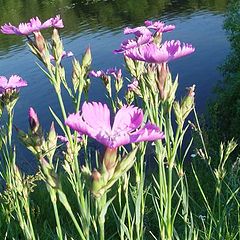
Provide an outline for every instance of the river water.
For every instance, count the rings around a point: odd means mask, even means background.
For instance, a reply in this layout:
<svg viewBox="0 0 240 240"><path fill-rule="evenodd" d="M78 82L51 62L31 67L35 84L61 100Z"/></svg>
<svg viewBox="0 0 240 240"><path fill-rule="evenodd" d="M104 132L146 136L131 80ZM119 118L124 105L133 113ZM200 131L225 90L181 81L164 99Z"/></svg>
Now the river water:
<svg viewBox="0 0 240 240"><path fill-rule="evenodd" d="M10 0L0 2L0 24L7 22L14 24L27 21L32 17L37 16L44 20L56 15L60 14L63 19L65 28L60 31L64 42L65 49L73 52L76 58L80 58L87 47L91 47L93 58L92 68L97 70L123 66L123 59L121 55L113 55L112 50L119 48L120 44L127 37L122 33L125 26L138 26L143 24L144 20L151 19L164 21L168 24L176 24L176 28L173 32L164 34L164 39L178 39L192 44L196 49L194 54L175 61L170 64L170 69L175 77L179 73L179 85L178 96L183 96L186 87L196 84L196 104L198 112L202 113L206 108L206 103L211 96L213 87L222 78L217 68L224 61L229 51L229 44L223 26L224 16L228 0L127 0L103 1L55 0ZM51 85L35 63L36 59L30 52L23 37L9 36L0 34L0 75L9 76L16 73L21 76L29 83L28 87L21 90L21 98L16 106L14 123L20 128L27 129L27 110L32 105L37 111L43 126L49 126L52 118L48 108L50 105L57 113L59 109L56 97L53 93ZM90 91L90 100L99 101L106 101L104 89L100 80L93 79ZM67 73L70 77L71 71L71 59L66 59L63 63L66 67ZM72 111L70 101L66 96L65 103L70 112ZM46 36L50 37L50 32L46 31Z"/></svg>

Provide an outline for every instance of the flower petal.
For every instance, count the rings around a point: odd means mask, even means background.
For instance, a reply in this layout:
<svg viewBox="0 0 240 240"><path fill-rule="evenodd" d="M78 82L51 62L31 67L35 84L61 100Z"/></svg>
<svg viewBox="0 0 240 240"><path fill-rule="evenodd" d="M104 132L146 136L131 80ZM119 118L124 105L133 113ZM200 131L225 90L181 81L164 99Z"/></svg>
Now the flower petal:
<svg viewBox="0 0 240 240"><path fill-rule="evenodd" d="M147 27L143 26L139 26L141 27L132 28L126 27L124 30L124 34L133 34L138 37L140 37L142 35L149 35L151 36L152 34L150 30Z"/></svg>
<svg viewBox="0 0 240 240"><path fill-rule="evenodd" d="M10 24L5 24L2 26L1 27L1 32L5 34L12 34L21 35L21 34L17 28L17 27L14 26L9 23Z"/></svg>
<svg viewBox="0 0 240 240"><path fill-rule="evenodd" d="M6 77L4 76L0 76L0 94L1 94L5 91L8 81Z"/></svg>
<svg viewBox="0 0 240 240"><path fill-rule="evenodd" d="M80 115L79 112L75 114L75 113L69 115L65 121L65 124L71 128L76 131L80 134L87 134L88 132L87 126Z"/></svg>
<svg viewBox="0 0 240 240"><path fill-rule="evenodd" d="M111 131L110 120L110 112L106 104L99 103L95 102L89 103L85 102L82 107L82 116L87 125L95 129L102 130L102 129L106 131Z"/></svg>
<svg viewBox="0 0 240 240"><path fill-rule="evenodd" d="M167 32L171 31L175 29L175 25L165 25L165 23L160 21L155 21L155 22L147 20L143 23L145 23L145 25L147 28L156 30L158 32Z"/></svg>
<svg viewBox="0 0 240 240"><path fill-rule="evenodd" d="M64 27L63 22L59 15L55 16L57 17L51 18L49 19L42 24L39 18L38 17L32 18L26 23L20 23L18 27L14 26L9 23L10 24L5 24L2 26L1 27L1 32L5 34L25 35L29 35L34 32L41 31L39 30L45 29L51 27L58 28L62 28Z"/></svg>
<svg viewBox="0 0 240 240"><path fill-rule="evenodd" d="M183 43L181 48L181 44L180 41L177 41L173 40L171 41L167 41L162 44L159 48L155 43L151 43L139 46L138 48L134 48L129 50L125 52L125 56L126 56L134 60L144 61L150 63L162 63L166 62L185 56L194 52L196 50L189 44Z"/></svg>
<svg viewBox="0 0 240 240"><path fill-rule="evenodd" d="M124 105L117 113L115 117L113 125L112 130L113 133L118 132L125 132L127 133L136 129L140 126L143 120L143 114L142 110L136 107L132 106L128 106Z"/></svg>
<svg viewBox="0 0 240 240"><path fill-rule="evenodd" d="M16 75L12 75L9 79L7 86L9 88L17 88L24 87L28 85L26 81L25 81L20 77Z"/></svg>
<svg viewBox="0 0 240 240"><path fill-rule="evenodd" d="M148 141L152 141L164 139L164 133L160 131L159 127L151 123L147 123L144 127L137 131L132 134L131 133L130 140L132 142L137 142Z"/></svg>

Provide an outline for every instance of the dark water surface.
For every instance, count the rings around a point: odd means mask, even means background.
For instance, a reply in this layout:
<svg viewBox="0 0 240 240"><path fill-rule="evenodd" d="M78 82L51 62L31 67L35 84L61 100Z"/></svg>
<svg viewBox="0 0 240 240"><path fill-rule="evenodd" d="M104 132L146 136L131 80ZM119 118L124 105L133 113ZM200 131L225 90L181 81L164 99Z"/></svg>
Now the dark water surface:
<svg viewBox="0 0 240 240"><path fill-rule="evenodd" d="M124 27L142 25L145 19L156 19L164 21L168 24L175 24L176 28L173 32L165 34L164 39L178 39L182 41L191 43L196 49L194 54L175 61L169 65L174 77L178 72L180 81L178 95L182 96L185 92L185 88L196 83L196 101L198 112L203 112L206 107L206 102L212 94L212 87L222 78L217 68L224 60L229 51L229 46L223 26L224 15L228 1L224 0L137 0L94 1L66 0L2 0L0 6L0 25L9 22L16 24L27 21L32 17L37 16L44 20L56 15L60 14L63 19L65 27L61 32L66 50L71 50L77 59L81 57L87 46L91 46L93 57L93 69L105 69L116 66L122 68L123 60L122 55L115 55L111 52L119 47L123 39L126 39L122 31ZM36 58L29 52L25 38L0 34L0 75L9 76L16 73L21 76L28 82L29 86L21 90L21 98L16 107L15 116L15 123L19 128L27 129L27 110L32 105L37 111L43 126L49 126L52 118L48 109L50 105L55 111L59 111L57 100L47 79L35 64ZM106 101L103 88L99 79L93 79L90 94L90 100L100 101ZM66 59L64 62L69 78L71 73L71 59ZM71 113L70 100L66 97L65 104ZM50 36L50 32L44 31L44 35Z"/></svg>

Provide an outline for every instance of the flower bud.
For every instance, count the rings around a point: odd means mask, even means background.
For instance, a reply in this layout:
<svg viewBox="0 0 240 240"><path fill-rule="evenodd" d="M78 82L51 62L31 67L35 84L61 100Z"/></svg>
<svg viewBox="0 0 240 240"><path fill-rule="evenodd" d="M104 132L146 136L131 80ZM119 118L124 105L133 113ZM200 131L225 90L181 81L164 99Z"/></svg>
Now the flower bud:
<svg viewBox="0 0 240 240"><path fill-rule="evenodd" d="M53 42L57 44L61 41L59 35L58 31L55 27L53 30L52 38Z"/></svg>
<svg viewBox="0 0 240 240"><path fill-rule="evenodd" d="M117 149L115 149L107 148L104 155L103 162L103 167L101 172L104 176L103 177L108 180L111 179L112 176L115 170L115 169L117 162Z"/></svg>
<svg viewBox="0 0 240 240"><path fill-rule="evenodd" d="M36 31L38 32L34 32L35 44L40 53L42 53L46 47L46 43L44 38L41 33L42 32Z"/></svg>
<svg viewBox="0 0 240 240"><path fill-rule="evenodd" d="M165 87L166 83L169 73L169 69L166 63L162 63L157 66L157 84L160 95L161 100L166 100L167 94Z"/></svg>
<svg viewBox="0 0 240 240"><path fill-rule="evenodd" d="M101 179L101 175L95 168L92 172L92 176L91 174L92 178L93 181L99 181Z"/></svg>
<svg viewBox="0 0 240 240"><path fill-rule="evenodd" d="M47 183L53 188L59 188L60 186L60 184L58 180L57 175L54 170L52 165L48 163L48 161L44 158L40 158L39 160L40 162L42 171L45 177Z"/></svg>
<svg viewBox="0 0 240 240"><path fill-rule="evenodd" d="M83 67L86 67L87 68L91 65L92 59L90 47L89 46L86 50L84 56L83 54L82 63Z"/></svg>
<svg viewBox="0 0 240 240"><path fill-rule="evenodd" d="M102 193L101 194L101 190L106 184L106 180L105 182L102 176L98 171L99 170L94 169L92 172L91 179L92 177L92 183L91 190L92 194L96 197L100 197Z"/></svg>
<svg viewBox="0 0 240 240"><path fill-rule="evenodd" d="M136 76L136 70L134 62L131 58L125 57L124 60L125 58L125 62L128 69L130 73L134 76Z"/></svg>
<svg viewBox="0 0 240 240"><path fill-rule="evenodd" d="M135 78L133 78L131 83L127 85L128 89L128 91L132 91L135 92L138 88L139 83L137 79Z"/></svg>
<svg viewBox="0 0 240 240"><path fill-rule="evenodd" d="M36 113L32 107L30 107L29 110L29 125L32 132L32 133L36 133L38 131L39 127L40 126L38 117Z"/></svg>
<svg viewBox="0 0 240 240"><path fill-rule="evenodd" d="M113 177L115 180L115 178L117 179L129 170L133 165L136 159L136 157L135 159L136 153L138 148L136 146L136 148L131 151L131 152L120 161L118 163L116 167L115 172Z"/></svg>
<svg viewBox="0 0 240 240"><path fill-rule="evenodd" d="M80 80L82 79L84 74L82 74L82 71L79 61L77 61L74 57L73 62L72 80L73 85L75 93L79 87L79 85L81 82Z"/></svg>
<svg viewBox="0 0 240 240"><path fill-rule="evenodd" d="M52 122L48 136L47 143L47 148L49 149L46 149L47 155L49 160L51 161L55 152L57 143L57 136L54 125L54 122Z"/></svg>
<svg viewBox="0 0 240 240"><path fill-rule="evenodd" d="M134 99L134 93L135 92L131 91L128 90L125 95L125 98L128 105L131 105L133 103Z"/></svg>
<svg viewBox="0 0 240 240"><path fill-rule="evenodd" d="M116 91L119 92L121 89L123 85L123 83L122 72L120 68L116 73L115 84Z"/></svg>
<svg viewBox="0 0 240 240"><path fill-rule="evenodd" d="M189 114L192 110L194 105L194 99L195 91L194 93L195 87L195 85L192 85L194 86L188 88L188 93L182 101L181 103L180 103L176 101L174 102L173 106L177 122L179 126L181 126L183 125L185 120Z"/></svg>
<svg viewBox="0 0 240 240"><path fill-rule="evenodd" d="M56 61L61 61L62 57L64 51L62 43L58 33L58 31L59 30L55 29L54 28L52 36L53 44L52 43L53 47L53 56Z"/></svg>
<svg viewBox="0 0 240 240"><path fill-rule="evenodd" d="M194 105L195 88L195 85L192 86L188 88L187 87L188 92L187 96L184 98L181 104L181 108L183 119L185 120L187 116L188 116L192 109Z"/></svg>

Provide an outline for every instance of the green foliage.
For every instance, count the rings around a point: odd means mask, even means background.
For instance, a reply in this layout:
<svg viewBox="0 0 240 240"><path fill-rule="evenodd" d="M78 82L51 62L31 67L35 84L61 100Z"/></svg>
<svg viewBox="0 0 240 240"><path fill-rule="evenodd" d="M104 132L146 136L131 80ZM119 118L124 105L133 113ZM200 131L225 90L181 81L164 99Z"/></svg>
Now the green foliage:
<svg viewBox="0 0 240 240"><path fill-rule="evenodd" d="M240 1L233 0L229 6L225 22L225 28L229 35L228 36L231 46L231 53L227 58L225 62L220 68L221 71L225 79L217 85L216 90L216 100L211 103L209 109L209 115L210 125L208 129L209 136L211 136L211 140L210 144L213 144L213 147L216 147L216 141L218 145L222 141L229 140L233 137L239 140L240 132L239 124L240 122L240 56L240 44L239 46L240 38Z"/></svg>
<svg viewBox="0 0 240 240"><path fill-rule="evenodd" d="M113 239L128 240L160 239L162 240L183 239L187 240L236 239L240 237L239 164L238 158L230 168L230 156L238 145L232 140L220 145L218 154L213 155L208 152L204 135L201 129L195 109L194 95L195 85L189 88L186 96L179 102L175 95L179 81L173 79L169 70L162 78L164 84L159 88L159 78L157 70L152 64L131 60L125 61L132 77L139 80L138 91L133 93L133 101L141 103L145 113L144 120L157 124L156 129L164 129L165 141L157 140L151 146L150 160L155 161L155 170L152 175L147 175L146 167L147 143L132 143L131 150L121 147L114 149L107 148L101 161L96 150L95 157L90 153L88 138L83 135L80 143L76 132L72 133L70 128L59 119L67 119L67 112L61 92L62 87L66 89L76 112L79 111L82 94L88 96L89 82L88 75L92 59L90 48L86 50L81 62L73 61L72 85L67 81L64 68L60 57L63 50L62 42L55 28L52 37L53 42L41 48L32 40L28 42L32 52L43 64L41 68L52 85L59 102L62 117L60 117L50 108L52 115L61 128L68 142L61 152L56 151L60 147L57 143L57 136L53 123L47 135L43 130L35 113L35 126L31 125L27 134L18 129L18 134L38 161L39 169L33 176L25 176L16 165L16 152L12 142L13 106L7 109L8 121L5 125L7 131L1 131L2 147L0 151L3 162L1 173L5 186L0 195L0 236L6 236L6 239L25 239L29 240L42 239L66 239L97 240ZM231 85L239 74L231 74L227 63L224 68L227 86L231 96L221 88L222 99L217 101L213 107L212 123L218 128L212 128L215 137L221 135L226 138L235 132L230 131L237 123L236 116L240 115L240 98L234 108L222 109L224 104L233 102L237 96L236 85ZM123 85L113 81L120 80L109 78L106 88L114 113L123 102L118 95L112 98L112 92L118 92ZM198 157L191 162L185 164L192 146L193 138L184 146L185 134L192 126L199 141ZM234 5L231 16L238 21L239 9ZM190 112L194 112L195 124L187 122ZM231 30L239 27L231 22L225 24ZM225 125L224 120L230 113L233 118ZM234 47L238 35L230 39ZM128 1L132 8L136 9L135 2ZM228 132L221 131L222 127L230 127ZM50 53L54 56L55 62L50 61ZM79 155L82 159L84 166L80 166ZM92 167L95 159L96 168ZM41 141L35 141L38 136ZM148 4L143 0L142 5Z"/></svg>

